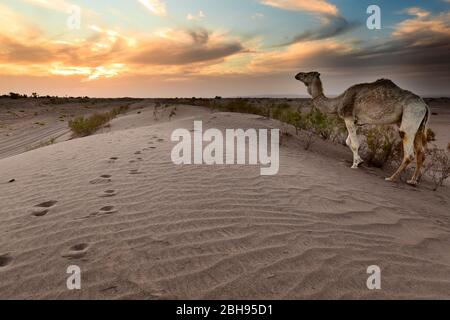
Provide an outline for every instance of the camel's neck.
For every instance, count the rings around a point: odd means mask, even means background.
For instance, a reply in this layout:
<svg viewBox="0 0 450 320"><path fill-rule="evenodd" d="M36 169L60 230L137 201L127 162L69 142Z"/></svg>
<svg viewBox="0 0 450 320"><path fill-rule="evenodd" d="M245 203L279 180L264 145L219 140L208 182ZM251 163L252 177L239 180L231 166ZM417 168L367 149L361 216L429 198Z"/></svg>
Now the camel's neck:
<svg viewBox="0 0 450 320"><path fill-rule="evenodd" d="M339 101L338 98L331 99L326 97L323 92L323 87L320 78L316 78L312 84L308 86L308 92L312 97L314 106L322 112L327 113L336 113Z"/></svg>

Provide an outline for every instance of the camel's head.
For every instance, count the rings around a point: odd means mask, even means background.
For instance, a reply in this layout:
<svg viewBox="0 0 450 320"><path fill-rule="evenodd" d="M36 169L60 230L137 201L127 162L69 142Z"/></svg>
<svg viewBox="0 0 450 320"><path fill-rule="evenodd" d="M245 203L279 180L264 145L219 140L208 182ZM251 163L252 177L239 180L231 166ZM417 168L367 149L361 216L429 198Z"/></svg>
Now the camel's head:
<svg viewBox="0 0 450 320"><path fill-rule="evenodd" d="M304 83L307 86L311 85L314 81L316 79L320 77L320 73L316 72L311 72L303 73L305 72L301 72L296 75L295 79L300 81Z"/></svg>

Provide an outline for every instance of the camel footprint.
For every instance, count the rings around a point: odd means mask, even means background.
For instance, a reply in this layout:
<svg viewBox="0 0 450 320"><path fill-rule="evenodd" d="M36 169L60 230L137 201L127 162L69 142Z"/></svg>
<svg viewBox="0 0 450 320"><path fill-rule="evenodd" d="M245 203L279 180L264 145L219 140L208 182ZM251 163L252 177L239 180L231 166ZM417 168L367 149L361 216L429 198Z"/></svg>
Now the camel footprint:
<svg viewBox="0 0 450 320"><path fill-rule="evenodd" d="M89 249L89 244L85 243L80 243L70 247L68 251L62 254L62 257L70 259L78 259L84 257L87 253Z"/></svg>
<svg viewBox="0 0 450 320"><path fill-rule="evenodd" d="M52 201L47 201L39 204L35 206L34 207L32 210L32 215L37 217L41 217L46 215L49 212L50 208L54 206L57 202L58 201L50 200Z"/></svg>
<svg viewBox="0 0 450 320"><path fill-rule="evenodd" d="M113 206L106 206L104 207L103 207L98 211L89 214L89 215L76 219L78 220L82 220L100 217L100 216L105 215L110 215L116 213L118 210Z"/></svg>
<svg viewBox="0 0 450 320"><path fill-rule="evenodd" d="M105 174L106 175L102 175L99 177L90 181L90 184L102 184L111 182L111 177L113 176L109 175Z"/></svg>
<svg viewBox="0 0 450 320"><path fill-rule="evenodd" d="M139 175L143 173L141 172L137 169L133 169L129 171L129 174L134 175Z"/></svg>
<svg viewBox="0 0 450 320"><path fill-rule="evenodd" d="M112 197L117 195L117 192L114 190L106 190L98 194L99 197Z"/></svg>
<svg viewBox="0 0 450 320"><path fill-rule="evenodd" d="M0 268L6 267L8 265L12 262L13 258L8 254L3 254L5 255L0 255Z"/></svg>
<svg viewBox="0 0 450 320"><path fill-rule="evenodd" d="M114 206L105 206L100 209L98 213L101 214L112 214L117 212L117 211Z"/></svg>
<svg viewBox="0 0 450 320"><path fill-rule="evenodd" d="M108 163L114 163L120 158L116 157L112 157L108 159Z"/></svg>

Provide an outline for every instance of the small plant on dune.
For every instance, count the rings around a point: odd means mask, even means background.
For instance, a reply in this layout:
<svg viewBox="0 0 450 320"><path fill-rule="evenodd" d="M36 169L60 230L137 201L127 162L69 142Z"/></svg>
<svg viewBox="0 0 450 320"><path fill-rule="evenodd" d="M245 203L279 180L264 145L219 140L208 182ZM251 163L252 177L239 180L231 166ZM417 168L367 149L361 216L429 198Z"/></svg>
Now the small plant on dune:
<svg viewBox="0 0 450 320"><path fill-rule="evenodd" d="M427 150L427 158L424 168L425 166L424 174L427 174L432 180L434 184L433 190L436 191L438 188L443 186L445 181L450 177L450 142L446 150L435 147Z"/></svg>
<svg viewBox="0 0 450 320"><path fill-rule="evenodd" d="M296 131L296 135L300 135L299 134L301 130L303 138L303 145L305 150L309 150L316 140L317 135L314 129L314 125L312 122L312 118L309 113L307 114L303 114L296 111L288 110L284 110L279 120L288 124L293 125Z"/></svg>
<svg viewBox="0 0 450 320"><path fill-rule="evenodd" d="M158 109L159 109L161 105L160 102L156 102L154 106L153 115L153 117L155 121L158 121Z"/></svg>
<svg viewBox="0 0 450 320"><path fill-rule="evenodd" d="M83 137L88 136L94 133L98 130L103 126L107 125L110 121L119 115L124 113L128 111L129 105L118 107L107 113L95 113L89 117L81 116L69 121L69 126L76 136Z"/></svg>
<svg viewBox="0 0 450 320"><path fill-rule="evenodd" d="M177 109L176 107L172 109L169 115L169 121L176 115L176 111Z"/></svg>
<svg viewBox="0 0 450 320"><path fill-rule="evenodd" d="M9 96L11 99L16 99L14 100L19 99L22 97L20 94L12 92L11 93L10 91Z"/></svg>
<svg viewBox="0 0 450 320"><path fill-rule="evenodd" d="M129 105L124 105L126 106L122 106L114 108L111 112L111 117L114 118L121 114L126 113L128 111L129 107Z"/></svg>
<svg viewBox="0 0 450 320"><path fill-rule="evenodd" d="M335 116L326 114L315 108L307 115L310 117L310 123L312 124L312 128L315 132L317 134L324 140L330 140L335 141L338 137L345 130L343 122Z"/></svg>
<svg viewBox="0 0 450 320"><path fill-rule="evenodd" d="M316 140L316 135L311 131L304 131L304 143L303 141L304 148L305 150L309 150Z"/></svg>
<svg viewBox="0 0 450 320"><path fill-rule="evenodd" d="M429 142L437 141L436 140L436 135L434 131L432 129L428 128L427 131L426 135L428 143Z"/></svg>
<svg viewBox="0 0 450 320"><path fill-rule="evenodd" d="M284 120L289 117L287 114L290 108L290 106L286 104L274 104L270 106L271 113L271 117L274 119L284 122L287 122Z"/></svg>
<svg viewBox="0 0 450 320"><path fill-rule="evenodd" d="M32 146L28 148L27 147L27 151L29 151L45 147L51 145L52 145L56 142L56 138L50 138L50 139L46 141L42 141L40 142L36 145Z"/></svg>
<svg viewBox="0 0 450 320"><path fill-rule="evenodd" d="M81 116L69 121L69 126L76 136L83 137L88 136L94 133L103 126L108 123L111 119L111 113L98 114L100 113L96 113L89 117Z"/></svg>
<svg viewBox="0 0 450 320"><path fill-rule="evenodd" d="M301 114L295 111L290 110L285 112L281 120L286 123L291 125L294 126L297 135L299 134L299 130L303 129L304 125L303 124L304 119Z"/></svg>
<svg viewBox="0 0 450 320"><path fill-rule="evenodd" d="M388 126L376 126L369 129L363 130L363 134L366 136L366 140L368 152L365 161L371 166L381 168L385 166L389 162L401 157L401 143L398 139L398 135L392 127Z"/></svg>

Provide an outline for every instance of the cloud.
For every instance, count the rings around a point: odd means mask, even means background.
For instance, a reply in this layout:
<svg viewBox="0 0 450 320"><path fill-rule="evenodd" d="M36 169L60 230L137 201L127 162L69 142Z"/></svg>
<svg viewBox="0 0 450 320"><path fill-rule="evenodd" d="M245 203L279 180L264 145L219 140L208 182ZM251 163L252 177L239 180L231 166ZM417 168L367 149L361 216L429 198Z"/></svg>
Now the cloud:
<svg viewBox="0 0 450 320"><path fill-rule="evenodd" d="M412 16L416 16L420 18L422 18L426 17L430 15L430 12L427 11L417 7L410 7L412 8L408 8L402 11L404 13L406 13Z"/></svg>
<svg viewBox="0 0 450 320"><path fill-rule="evenodd" d="M258 12L254 14L251 16L251 19L255 20L262 19L265 17L264 14Z"/></svg>
<svg viewBox="0 0 450 320"><path fill-rule="evenodd" d="M199 14L194 15L190 13L187 16L187 20L192 21L199 21L205 18L207 16L203 13L204 12L200 10L198 13Z"/></svg>
<svg viewBox="0 0 450 320"><path fill-rule="evenodd" d="M414 17L402 21L395 25L390 40L382 39L370 42L358 41L338 41L334 39L327 39L315 40L315 38L306 37L285 47L256 54L254 58L249 65L250 72L273 73L293 73L299 70L333 70L333 72L359 73L377 69L381 76L387 72L391 74L414 73L434 78L442 74L444 70L450 70L450 62L448 58L448 52L450 52L450 11L435 15L416 14L420 11L409 11Z"/></svg>
<svg viewBox="0 0 450 320"><path fill-rule="evenodd" d="M301 33L295 36L289 41L280 45L283 46L292 44L304 41L310 41L326 39L335 37L346 33L356 28L361 25L360 23L347 21L346 19L340 16L332 16L326 15L321 18L321 27L317 29L313 30L308 30Z"/></svg>
<svg viewBox="0 0 450 320"><path fill-rule="evenodd" d="M152 13L155 15L163 17L167 15L165 4L159 0L138 0L138 2L142 4L145 7Z"/></svg>
<svg viewBox="0 0 450 320"><path fill-rule="evenodd" d="M328 65L340 57L343 57L347 54L351 53L353 49L350 43L341 43L334 40L324 40L322 41L307 41L293 44L284 49L274 50L257 54L251 62L249 66L249 71L257 73L272 73L291 72L295 70L320 68Z"/></svg>
<svg viewBox="0 0 450 320"><path fill-rule="evenodd" d="M66 12L73 4L70 3L64 0L22 0L29 4L40 7L52 10Z"/></svg>
<svg viewBox="0 0 450 320"><path fill-rule="evenodd" d="M0 21L0 26L5 26L0 31L0 68L2 74L23 74L65 76L80 76L90 80L115 77L125 74L159 74L196 73L200 74L213 65L222 63L232 56L246 52L245 48L239 39L230 37L226 34L216 32L212 32L202 28L186 29L171 29L159 30L152 34L137 34L130 36L125 33L95 25L91 25L87 30L89 35L84 38L65 40L52 40L47 38L43 32L31 25L18 23L23 22L13 10L4 10L6 20ZM18 28L19 33L11 33L7 27L6 22Z"/></svg>
<svg viewBox="0 0 450 320"><path fill-rule="evenodd" d="M193 30L169 30L159 36L161 37L159 41L147 41L145 45L140 45L140 51L130 57L128 62L147 65L183 65L208 62L213 62L245 51L243 46L239 41L225 40L222 36L212 34L204 29L197 29Z"/></svg>
<svg viewBox="0 0 450 320"><path fill-rule="evenodd" d="M324 0L259 0L262 4L282 9L287 10L298 11L302 11L310 13L324 14L329 15L338 15L338 10L335 5L331 4Z"/></svg>
<svg viewBox="0 0 450 320"><path fill-rule="evenodd" d="M41 33L40 28L33 23L25 19L19 14L13 10L6 6L0 3L0 10L1 14L0 25L0 35L8 35L12 36L19 35L26 38L32 38L37 36ZM1 41L0 44L1 47Z"/></svg>
<svg viewBox="0 0 450 320"><path fill-rule="evenodd" d="M435 16L431 16L430 13L419 8L409 8L408 13L415 16L415 18L405 20L396 25L393 35L394 37L404 39L417 39L413 42L417 44L424 43L433 43L440 40L447 40L450 35L450 11L445 12Z"/></svg>
<svg viewBox="0 0 450 320"><path fill-rule="evenodd" d="M267 5L287 10L298 11L314 14L319 18L321 25L318 29L304 31L296 35L290 40L277 46L285 46L304 41L310 41L326 39L341 35L352 30L361 24L360 23L350 22L340 15L338 8L334 5L322 0L260 0L261 3Z"/></svg>

